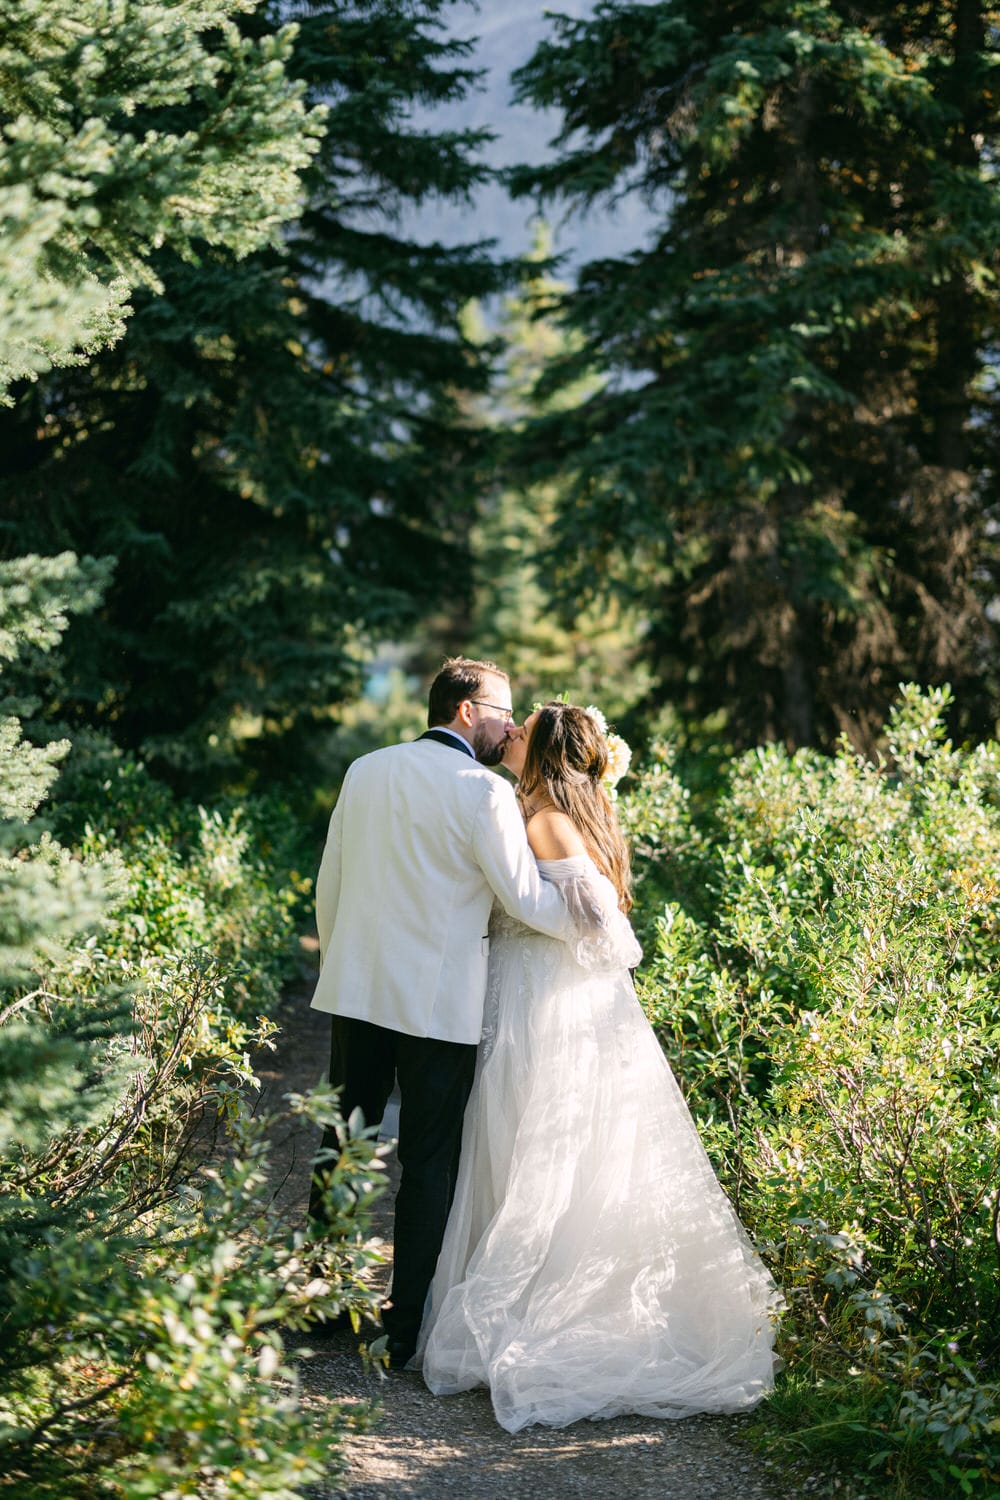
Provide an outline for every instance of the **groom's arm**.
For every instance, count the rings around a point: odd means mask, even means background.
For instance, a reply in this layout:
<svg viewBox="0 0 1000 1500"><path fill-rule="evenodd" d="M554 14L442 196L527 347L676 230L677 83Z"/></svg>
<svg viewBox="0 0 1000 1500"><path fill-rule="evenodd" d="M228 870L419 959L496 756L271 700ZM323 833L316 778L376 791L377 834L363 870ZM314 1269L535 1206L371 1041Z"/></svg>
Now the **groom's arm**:
<svg viewBox="0 0 1000 1500"><path fill-rule="evenodd" d="M491 888L509 915L554 938L569 939L575 931L563 901L555 887L541 879L530 848L512 788L494 776L480 804L473 832L473 854Z"/></svg>

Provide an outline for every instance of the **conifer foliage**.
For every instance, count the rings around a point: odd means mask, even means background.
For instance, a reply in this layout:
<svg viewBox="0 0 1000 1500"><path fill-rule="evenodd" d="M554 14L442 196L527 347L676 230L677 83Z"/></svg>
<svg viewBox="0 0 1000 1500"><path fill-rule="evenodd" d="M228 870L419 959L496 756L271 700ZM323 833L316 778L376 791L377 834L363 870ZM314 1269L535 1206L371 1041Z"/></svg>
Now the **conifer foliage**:
<svg viewBox="0 0 1000 1500"><path fill-rule="evenodd" d="M306 114L302 88L285 71L293 33L286 27L254 42L242 35L234 19L251 7L246 0L4 0L0 7L0 221L0 395L13 380L82 358L121 335L130 285L157 285L149 263L152 250L166 243L190 259L199 241L245 253L267 242L296 211L301 193L300 174L315 149L320 117Z"/></svg>
<svg viewBox="0 0 1000 1500"><path fill-rule="evenodd" d="M995 505L996 405L987 365L996 327L1000 193L994 168L998 101L997 9L974 0L868 7L803 0L635 4L605 0L586 21L563 18L518 77L521 98L562 111L561 154L549 166L514 173L515 188L580 207L637 188L658 208L660 228L644 251L587 266L562 309L584 344L553 378L572 378L586 362L613 376L585 405L538 424L525 454L535 471L572 466L579 478L563 506L553 554L568 595L589 589L631 594L648 615L647 653L663 696L698 716L725 705L738 744L776 735L792 743L822 742L845 728L859 745L871 744L898 681L953 682L968 728L990 724L989 624L983 609L997 586L988 522Z"/></svg>
<svg viewBox="0 0 1000 1500"><path fill-rule="evenodd" d="M55 813L45 799L71 744L43 722L40 739L22 726L57 709L63 720L79 722L82 661L92 718L115 706L114 683L101 680L116 562L109 543L143 535L160 555L150 478L127 473L127 452L113 445L89 468L114 420L108 381L135 402L153 378L132 359L83 369L89 354L112 360L130 282L138 305L173 316L162 265L194 275L199 263L214 268L201 302L227 285L220 269L267 244L300 200L298 175L315 149L319 119L286 69L293 32L275 26L255 37L233 25L253 4L185 0L160 6L122 0L2 6L0 137L0 310L5 320L3 381L20 379L4 417L4 558L0 571L0 1489L40 1500L211 1494L285 1500L329 1473L339 1420L320 1430L300 1405L277 1325L301 1327L312 1309L370 1308L374 1294L362 1283L366 1214L381 1179L370 1139L351 1138L333 1169L336 1231L314 1246L275 1214L267 1178L266 1123L248 1117L249 1055L274 1032L263 1013L286 975L302 879L286 838L295 821L278 801L212 809L184 807L105 735L86 734L90 753L75 758L76 806ZM329 1090L292 1101L303 1118L337 1119ZM131 578L130 642L142 641L143 580ZM211 1166L203 1161L211 1130L225 1131L227 1148ZM85 626L65 670L54 647ZM79 558L61 543L79 535L101 556ZM174 390L176 416L191 405L191 384ZM52 555L25 554L32 533ZM57 817L75 834L53 837ZM94 404L103 377L108 406ZM197 512L173 519L196 528Z"/></svg>
<svg viewBox="0 0 1000 1500"><path fill-rule="evenodd" d="M162 293L137 290L127 336L82 372L66 369L17 392L17 406L1 418L0 551L72 551L117 559L103 609L68 632L58 684L45 696L62 723L95 723L198 786L243 764L288 771L333 706L357 689L361 641L402 630L450 575L452 519L465 500L458 474L464 443L451 390L483 386L486 360L458 329L463 302L498 286L502 274L482 245L453 248L410 242L392 223L396 209L434 194L464 195L483 174L477 132L434 134L411 123L411 109L459 96L474 84L463 44L444 34L444 0L358 0L354 3L306 3L254 7L241 21L241 47L253 54L276 49L288 21L298 28L286 68L312 110L324 110L325 134L306 179L307 203L279 245L239 257L243 249L197 240L195 261L168 243L151 261ZM183 136L200 129L201 103L176 105L175 128Z"/></svg>
<svg viewBox="0 0 1000 1500"><path fill-rule="evenodd" d="M640 700L646 685L644 667L635 668L641 622L614 600L602 607L574 609L569 619L562 619L549 598L548 569L538 562L573 475L530 486L518 485L516 464L513 484L506 483L508 448L516 447L526 424L549 408L565 411L580 403L602 386L601 378L588 370L576 383L564 385L546 401L537 399L540 375L580 341L570 337L547 312L567 288L545 269L553 251L549 227L538 223L522 289L504 300L496 332L500 353L492 393L480 403L474 418L495 435L494 463L477 478L478 515L470 537L476 605L459 629L449 620L449 636L434 644L447 651L449 640L467 638L475 655L502 662L511 677L516 700L526 713L532 702L570 690L577 701L597 701L612 720ZM425 662L428 672L435 666L430 654Z"/></svg>

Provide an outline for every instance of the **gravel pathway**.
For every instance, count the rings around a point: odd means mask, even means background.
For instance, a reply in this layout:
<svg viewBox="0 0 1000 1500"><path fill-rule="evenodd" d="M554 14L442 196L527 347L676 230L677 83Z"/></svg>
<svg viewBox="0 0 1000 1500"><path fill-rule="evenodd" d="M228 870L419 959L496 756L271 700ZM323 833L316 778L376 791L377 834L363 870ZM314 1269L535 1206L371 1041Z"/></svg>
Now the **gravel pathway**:
<svg viewBox="0 0 1000 1500"><path fill-rule="evenodd" d="M345 1469L316 1491L316 1499L379 1500L448 1496L461 1500L573 1500L573 1496L609 1500L789 1500L802 1489L784 1484L776 1466L756 1454L740 1439L746 1418L696 1418L675 1422L625 1418L555 1429L533 1428L511 1436L496 1424L486 1391L476 1391L444 1399L431 1396L416 1373L381 1374L364 1369L351 1334L317 1331L292 1337L313 1352L300 1363L306 1401L319 1412L334 1406L361 1411L372 1400L381 1408L374 1426L348 1435L344 1444ZM259 1061L263 1110L280 1114L284 1094L314 1086L325 1063L328 1044L328 1020L307 1008L312 980L305 981L284 1002L278 1051ZM292 1218L302 1215L308 1192L309 1163L319 1140L286 1117L273 1133L273 1163L277 1202ZM387 1200L375 1229L385 1237L389 1254L390 1206Z"/></svg>

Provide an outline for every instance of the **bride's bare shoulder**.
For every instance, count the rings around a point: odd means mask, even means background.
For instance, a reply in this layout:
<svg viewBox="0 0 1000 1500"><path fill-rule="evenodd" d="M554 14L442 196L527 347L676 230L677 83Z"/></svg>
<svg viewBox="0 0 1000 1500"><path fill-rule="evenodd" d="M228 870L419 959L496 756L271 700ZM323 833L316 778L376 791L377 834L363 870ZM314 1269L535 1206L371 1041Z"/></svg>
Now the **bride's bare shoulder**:
<svg viewBox="0 0 1000 1500"><path fill-rule="evenodd" d="M527 825L528 841L537 859L547 860L565 858L582 855L586 852L583 841L576 826L568 815L554 807L544 807L534 814Z"/></svg>

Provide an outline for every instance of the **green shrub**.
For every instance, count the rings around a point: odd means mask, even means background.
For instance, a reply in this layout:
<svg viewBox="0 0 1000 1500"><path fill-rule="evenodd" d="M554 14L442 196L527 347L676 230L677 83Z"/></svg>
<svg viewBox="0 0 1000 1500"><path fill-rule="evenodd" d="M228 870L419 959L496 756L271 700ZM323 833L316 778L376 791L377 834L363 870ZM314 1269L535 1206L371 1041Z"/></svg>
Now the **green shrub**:
<svg viewBox="0 0 1000 1500"><path fill-rule="evenodd" d="M216 1165L186 1173L170 1192L138 1204L101 1182L48 1174L29 1180L29 1194L2 1204L0 1243L5 1275L16 1278L15 1294L5 1305L6 1350L0 1365L0 1441L7 1486L41 1500L75 1496L168 1497L209 1493L234 1497L291 1496L335 1469L338 1435L351 1424L345 1414L327 1413L320 1429L297 1401L297 1373L284 1359L281 1328L303 1328L314 1309L370 1308L374 1298L361 1276L371 1257L363 1246L368 1210L380 1189L381 1165L364 1134L349 1140L333 1174L342 1210L320 1253L274 1215L267 1173L266 1119L249 1119L237 1094L232 1095L227 1148ZM332 1096L298 1101L303 1115L330 1118ZM326 1279L317 1279L318 1254Z"/></svg>
<svg viewBox="0 0 1000 1500"><path fill-rule="evenodd" d="M330 1472L339 1433L357 1418L328 1413L320 1432L297 1399L295 1372L283 1358L281 1327L302 1328L316 1311L369 1310L367 1217L384 1175L376 1148L364 1132L350 1131L333 1169L332 1230L318 1243L276 1218L266 1174L268 1121L248 1119L244 1092L254 1081L249 1054L274 1032L267 1013L294 958L294 912L307 886L291 864L296 838L275 801L207 810L180 805L134 761L93 742L80 757L50 815L60 842L36 815L68 746L28 744L12 711L0 726L5 752L0 773L0 1488L36 1500L197 1496L291 1497ZM51 650L70 610L92 607L100 591L95 580L66 558L0 564L0 663L27 644ZM326 1092L293 1101L293 1108L322 1124L336 1118L335 1099ZM98 773L106 784L88 800L88 825L74 838L80 787Z"/></svg>
<svg viewBox="0 0 1000 1500"><path fill-rule="evenodd" d="M640 779L627 813L638 840L640 921L656 942L642 973L641 993L740 1214L769 1254L788 1301L783 1336L799 1439L808 1428L825 1451L845 1432L886 1482L917 1493L986 1493L1000 1472L998 1212L1000 1165L1000 746L958 750L944 738L947 689L926 694L907 688L887 727L888 759L872 766L843 748L831 757L770 747L741 756L703 828L692 829L685 802L662 763ZM803 1417L802 1381L817 1397Z"/></svg>
<svg viewBox="0 0 1000 1500"><path fill-rule="evenodd" d="M267 1015L297 964L298 936L313 882L302 873L315 865L314 831L307 819L278 794L232 799L210 809L180 801L137 760L91 732L74 746L48 810L58 836L70 842L85 861L114 862L120 871L115 908L107 913L100 944L111 960L141 965L145 955L181 955L201 951L213 956L224 978L226 1004L238 1016Z"/></svg>

